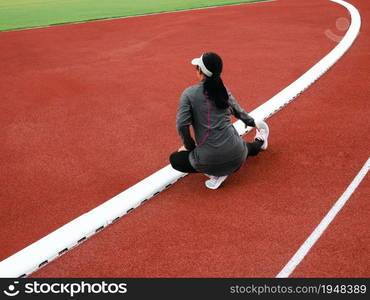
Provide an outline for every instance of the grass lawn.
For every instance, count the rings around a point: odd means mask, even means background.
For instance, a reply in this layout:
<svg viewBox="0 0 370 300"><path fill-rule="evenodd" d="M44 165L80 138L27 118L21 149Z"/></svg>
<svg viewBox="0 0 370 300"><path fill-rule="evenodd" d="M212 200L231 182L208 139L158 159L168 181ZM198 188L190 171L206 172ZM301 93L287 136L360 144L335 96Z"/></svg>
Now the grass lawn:
<svg viewBox="0 0 370 300"><path fill-rule="evenodd" d="M0 31L4 31L18 29L84 21L137 15L162 12L204 7L213 6L217 6L240 3L265 1L263 0L246 0L242 1L234 0L133 0L37 0L0 0Z"/></svg>

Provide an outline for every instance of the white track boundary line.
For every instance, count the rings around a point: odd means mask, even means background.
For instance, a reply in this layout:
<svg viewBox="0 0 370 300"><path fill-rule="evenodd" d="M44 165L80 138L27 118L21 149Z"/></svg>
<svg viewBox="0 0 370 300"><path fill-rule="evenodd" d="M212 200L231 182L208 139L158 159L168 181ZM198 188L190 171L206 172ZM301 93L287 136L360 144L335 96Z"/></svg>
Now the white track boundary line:
<svg viewBox="0 0 370 300"><path fill-rule="evenodd" d="M289 277L304 258L308 253L312 247L314 245L334 219L338 213L343 207L364 178L368 172L370 167L370 157L366 162L362 168L345 191L333 206L315 229L293 256L290 260L275 278L285 278Z"/></svg>
<svg viewBox="0 0 370 300"><path fill-rule="evenodd" d="M114 20L133 18L160 15L178 13L186 12L191 11L205 10L213 8L228 7L234 6L249 5L270 2L274 2L279 0L260 0L262 1L250 2L245 2L229 4L222 5L216 6L208 6L195 8L185 9L181 9L170 11L155 12L143 14L123 16L111 17L98 19L94 19L82 21L70 22L62 23L58 23L42 26L30 27L26 28L12 29L1 31L0 32L8 32L28 30L47 28L58 26L67 25L83 24L93 22L98 22Z"/></svg>
<svg viewBox="0 0 370 300"><path fill-rule="evenodd" d="M168 165L99 206L75 219L32 244L0 262L0 277L25 277L73 248L149 199L156 195L187 174L176 171ZM352 22L350 27L341 41L333 50L299 78L272 98L251 112L251 116L257 119L266 119L277 112L294 99L321 76L340 59L353 43L359 32L361 24L361 19L359 13L355 7L341 0L330 0L346 7L351 15ZM253 129L249 127L245 128L244 123L239 120L233 124L241 136Z"/></svg>

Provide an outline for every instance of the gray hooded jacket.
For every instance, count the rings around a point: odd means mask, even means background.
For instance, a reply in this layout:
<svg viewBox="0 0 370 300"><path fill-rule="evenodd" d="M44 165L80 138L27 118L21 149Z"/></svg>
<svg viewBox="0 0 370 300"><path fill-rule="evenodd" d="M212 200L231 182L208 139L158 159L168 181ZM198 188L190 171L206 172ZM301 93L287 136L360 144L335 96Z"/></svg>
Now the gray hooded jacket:
<svg viewBox="0 0 370 300"><path fill-rule="evenodd" d="M203 80L200 83L186 89L181 96L178 110L176 123L178 132L182 139L185 147L190 150L189 159L191 165L199 172L217 176L227 175L239 169L245 160L248 154L246 143L239 135L231 122L231 114L242 121L249 126L255 127L255 123L253 118L241 108L229 91L229 101L230 107L226 109L219 109L214 102L206 97L203 91ZM190 124L193 127L196 141L191 137L189 128Z"/></svg>

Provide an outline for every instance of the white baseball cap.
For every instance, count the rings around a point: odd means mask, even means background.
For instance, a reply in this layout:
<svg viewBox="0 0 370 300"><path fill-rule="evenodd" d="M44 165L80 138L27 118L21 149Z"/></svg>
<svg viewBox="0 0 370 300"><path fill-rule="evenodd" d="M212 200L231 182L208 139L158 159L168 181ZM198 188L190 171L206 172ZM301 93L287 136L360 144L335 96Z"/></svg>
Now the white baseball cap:
<svg viewBox="0 0 370 300"><path fill-rule="evenodd" d="M204 64L203 59L203 54L201 57L197 58L195 58L191 61L192 65L199 66L201 70L206 76L210 77L214 74L212 72L208 70Z"/></svg>

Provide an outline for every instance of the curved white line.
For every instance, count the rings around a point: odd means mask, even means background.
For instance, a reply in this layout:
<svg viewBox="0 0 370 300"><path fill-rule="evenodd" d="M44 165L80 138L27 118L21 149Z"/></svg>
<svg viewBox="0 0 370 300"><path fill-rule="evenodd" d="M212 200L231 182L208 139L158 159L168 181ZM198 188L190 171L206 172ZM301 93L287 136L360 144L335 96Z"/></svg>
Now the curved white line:
<svg viewBox="0 0 370 300"><path fill-rule="evenodd" d="M16 277L28 275L77 245L116 220L168 187L186 174L174 170L171 166L167 166L158 171L87 213L82 215L56 230L38 241L0 262L0 277ZM308 71L286 88L250 113L256 119L266 119L288 104L328 70L332 66L339 60L350 47L358 35L361 24L361 19L359 13L355 7L341 0L331 0L347 8L351 15L352 21L351 26L340 43L327 55ZM249 132L251 128L244 129L244 122L238 121L233 124L241 135Z"/></svg>
<svg viewBox="0 0 370 300"><path fill-rule="evenodd" d="M6 295L11 297L16 296L19 294L19 291L11 292L9 292L5 290L3 291L5 295L6 293Z"/></svg>

